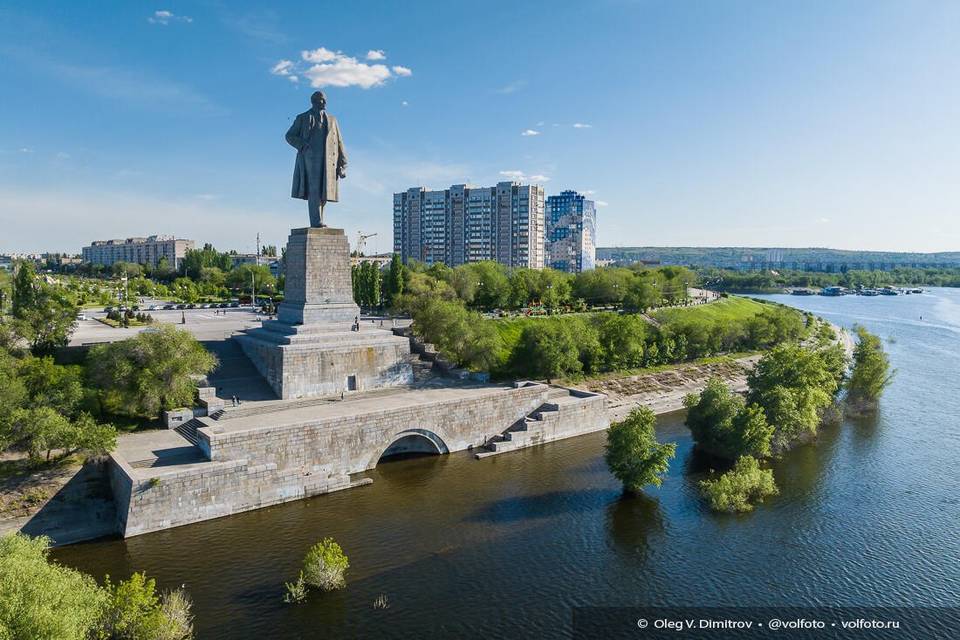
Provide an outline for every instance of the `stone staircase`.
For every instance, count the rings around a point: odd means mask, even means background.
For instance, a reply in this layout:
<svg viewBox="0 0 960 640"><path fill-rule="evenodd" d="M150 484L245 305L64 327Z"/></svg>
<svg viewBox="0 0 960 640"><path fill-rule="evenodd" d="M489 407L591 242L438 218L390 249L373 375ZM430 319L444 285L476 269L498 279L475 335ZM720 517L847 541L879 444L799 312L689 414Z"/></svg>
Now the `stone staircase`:
<svg viewBox="0 0 960 640"><path fill-rule="evenodd" d="M176 427L174 430L191 444L197 447L199 438L197 432L198 428L205 426L199 419L194 418ZM222 410L216 413L223 414ZM213 415L209 417L214 417Z"/></svg>
<svg viewBox="0 0 960 640"><path fill-rule="evenodd" d="M535 410L500 434L492 436L475 456L479 459L487 456L528 447L542 442L545 428L552 422L559 419L559 407L557 403L549 401L571 396L567 389L552 389L547 396L547 401L542 404Z"/></svg>
<svg viewBox="0 0 960 640"><path fill-rule="evenodd" d="M244 352L235 337L224 340L211 340L202 342L203 346L218 358L219 365L207 378L209 386L216 388L216 396L229 403L234 395L243 400L274 400L278 397Z"/></svg>

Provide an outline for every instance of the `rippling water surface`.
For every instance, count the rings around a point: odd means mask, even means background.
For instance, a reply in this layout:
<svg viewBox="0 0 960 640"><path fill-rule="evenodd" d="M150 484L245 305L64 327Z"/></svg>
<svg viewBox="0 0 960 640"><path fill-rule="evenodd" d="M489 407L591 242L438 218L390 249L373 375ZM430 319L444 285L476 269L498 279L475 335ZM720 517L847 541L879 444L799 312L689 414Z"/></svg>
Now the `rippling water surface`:
<svg viewBox="0 0 960 640"><path fill-rule="evenodd" d="M121 541L89 543L55 551L57 559L99 576L125 577L135 570L145 570L167 589L184 583L194 599L198 638L431 637L556 637L568 634L571 607L579 605L960 605L960 290L937 289L922 295L864 298L765 296L815 312L842 326L863 325L882 337L897 373L877 415L825 430L817 443L792 452L774 467L781 494L746 516L717 516L704 509L695 488L703 473L679 413L659 419L659 438L678 443L677 455L662 488L637 498L625 498L604 467L602 432L478 462L464 454L381 463L371 486ZM346 590L312 596L300 607L282 604L283 581L293 579L309 545L328 535L341 542L351 561ZM375 610L372 603L383 593L390 607Z"/></svg>

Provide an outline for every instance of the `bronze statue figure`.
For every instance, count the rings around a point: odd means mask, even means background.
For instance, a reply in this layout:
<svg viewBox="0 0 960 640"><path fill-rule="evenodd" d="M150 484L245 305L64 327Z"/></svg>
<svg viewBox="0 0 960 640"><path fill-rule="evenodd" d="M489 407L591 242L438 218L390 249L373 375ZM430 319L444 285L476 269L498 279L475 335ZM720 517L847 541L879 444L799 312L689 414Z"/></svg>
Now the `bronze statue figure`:
<svg viewBox="0 0 960 640"><path fill-rule="evenodd" d="M338 202L338 178L345 178L347 161L337 119L326 112L326 98L322 91L315 91L311 97L311 109L298 115L286 135L286 141L297 150L291 197L307 200L311 227L324 227L324 209L326 202Z"/></svg>

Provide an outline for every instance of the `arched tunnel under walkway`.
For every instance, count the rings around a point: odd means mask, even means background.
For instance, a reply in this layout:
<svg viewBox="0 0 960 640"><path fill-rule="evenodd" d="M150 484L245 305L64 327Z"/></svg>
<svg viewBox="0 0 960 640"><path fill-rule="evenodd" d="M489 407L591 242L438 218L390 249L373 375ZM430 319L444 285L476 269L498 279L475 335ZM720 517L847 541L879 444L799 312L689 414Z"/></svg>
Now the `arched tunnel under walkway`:
<svg viewBox="0 0 960 640"><path fill-rule="evenodd" d="M392 441L380 454L375 463L394 457L414 454L425 455L437 455L449 453L449 449L440 437L431 431L418 429L411 429L397 434Z"/></svg>

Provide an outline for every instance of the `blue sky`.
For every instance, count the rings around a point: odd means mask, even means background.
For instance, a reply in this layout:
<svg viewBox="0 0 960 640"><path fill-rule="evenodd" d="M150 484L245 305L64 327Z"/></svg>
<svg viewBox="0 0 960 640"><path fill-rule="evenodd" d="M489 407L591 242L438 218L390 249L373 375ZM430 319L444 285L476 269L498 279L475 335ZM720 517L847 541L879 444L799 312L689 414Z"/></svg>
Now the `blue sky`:
<svg viewBox="0 0 960 640"><path fill-rule="evenodd" d="M810 246L917 251L960 250L960 2L629 1L555 2L50 2L0 3L0 251L76 250L92 239L167 232L223 247L251 251L258 231L267 243L282 244L290 227L306 225L305 202L289 198L294 152L282 139L294 115L306 109L313 84L323 86L344 135L351 166L329 220L349 232L378 233L367 249L390 250L392 193L419 184L437 188L463 182L488 185L515 175L542 181L549 195L567 188L590 192L598 202L600 245Z"/></svg>

